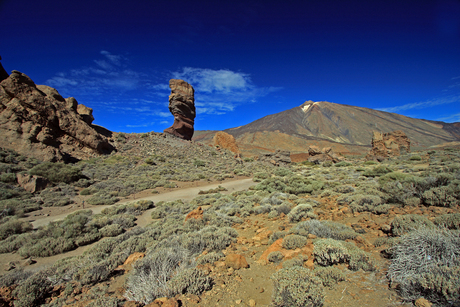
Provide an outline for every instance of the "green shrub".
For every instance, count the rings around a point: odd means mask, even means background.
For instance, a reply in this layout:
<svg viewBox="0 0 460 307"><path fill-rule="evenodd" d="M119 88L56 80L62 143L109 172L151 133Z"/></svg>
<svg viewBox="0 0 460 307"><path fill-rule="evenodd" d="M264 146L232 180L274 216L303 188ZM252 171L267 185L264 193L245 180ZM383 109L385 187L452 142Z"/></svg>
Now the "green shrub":
<svg viewBox="0 0 460 307"><path fill-rule="evenodd" d="M276 241L281 238L284 238L287 234L287 232L283 231L274 231L269 240L269 244L273 244Z"/></svg>
<svg viewBox="0 0 460 307"><path fill-rule="evenodd" d="M302 267L295 266L290 268L285 268L278 271L271 276L274 283L274 287L272 299L272 304L277 307L286 306L307 306L311 307L322 306L324 301L324 288L320 279L313 274L310 270Z"/></svg>
<svg viewBox="0 0 460 307"><path fill-rule="evenodd" d="M314 214L312 206L309 204L299 204L290 211L288 215L287 215L291 223L292 222L298 222L304 218L314 218L318 217Z"/></svg>
<svg viewBox="0 0 460 307"><path fill-rule="evenodd" d="M383 165L379 165L371 170L368 170L363 173L363 176L370 177L382 176L388 173L392 172L393 171L389 168Z"/></svg>
<svg viewBox="0 0 460 307"><path fill-rule="evenodd" d="M83 177L80 168L69 165L62 163L45 162L40 164L33 167L29 172L32 175L37 175L42 176L55 183L59 183L61 182L66 183L70 183L78 180Z"/></svg>
<svg viewBox="0 0 460 307"><path fill-rule="evenodd" d="M313 272L322 282L324 286L329 288L333 288L334 285L341 281L347 280L346 279L346 277L344 273L339 269L335 267L316 267L313 271Z"/></svg>
<svg viewBox="0 0 460 307"><path fill-rule="evenodd" d="M211 263L211 264L221 259L226 256L221 252L210 252L205 255L201 256L197 261L197 265L203 265L201 264Z"/></svg>
<svg viewBox="0 0 460 307"><path fill-rule="evenodd" d="M351 166L352 164L352 163L344 161L340 161L342 162L339 162L333 165L336 167L342 167Z"/></svg>
<svg viewBox="0 0 460 307"><path fill-rule="evenodd" d="M460 204L459 200L456 198L459 196L452 193L450 186L441 186L439 187L435 187L423 193L422 197L422 201L427 205L433 206L448 207L454 207Z"/></svg>
<svg viewBox="0 0 460 307"><path fill-rule="evenodd" d="M33 228L31 223L27 221L21 221L15 218L13 218L1 223L0 226L0 240L3 240L10 236L14 234L19 234L24 233L29 231Z"/></svg>
<svg viewBox="0 0 460 307"><path fill-rule="evenodd" d="M279 177L272 177L274 178L269 178L264 180L256 185L253 189L258 190L267 191L271 193L276 192L281 192L285 191L287 186L286 185Z"/></svg>
<svg viewBox="0 0 460 307"><path fill-rule="evenodd" d="M421 161L422 159L421 157L417 155L414 155L410 157L409 160L412 161Z"/></svg>
<svg viewBox="0 0 460 307"><path fill-rule="evenodd" d="M175 275L172 278L169 283L171 290L173 294L184 294L188 293L190 294L199 295L203 292L212 289L212 279L206 275L203 271L195 268L186 268L188 269L181 270Z"/></svg>
<svg viewBox="0 0 460 307"><path fill-rule="evenodd" d="M460 297L458 289L460 288L460 241L457 234L447 230L424 228L419 228L403 236L398 244L391 248L393 256L388 272L388 277L391 282L399 283L400 294L404 299L412 301L420 297L424 297L431 302L444 306L457 306L460 302Z"/></svg>
<svg viewBox="0 0 460 307"><path fill-rule="evenodd" d="M284 257L284 255L279 251L273 251L275 252L271 252L268 256L267 259L269 262L278 263L282 261Z"/></svg>
<svg viewBox="0 0 460 307"><path fill-rule="evenodd" d="M190 255L187 250L179 246L157 249L152 253L147 255L141 260L136 262L133 270L127 279L126 286L126 291L124 295L128 300L136 301L148 304L159 297L170 297L179 293L171 282L174 276L187 269L192 267ZM190 283L186 281L184 282L187 286ZM201 279L203 276L197 276Z"/></svg>
<svg viewBox="0 0 460 307"><path fill-rule="evenodd" d="M44 301L44 299L47 294L52 288L52 284L48 277L54 273L52 269L48 269L46 270L40 271L34 274L26 280L14 290L13 294L17 299L14 304L15 306L28 307L40 306Z"/></svg>
<svg viewBox="0 0 460 307"><path fill-rule="evenodd" d="M438 226L447 228L452 230L456 230L460 229L460 213L452 213L450 214L446 214L438 216L433 220L434 224Z"/></svg>
<svg viewBox="0 0 460 307"><path fill-rule="evenodd" d="M406 215L396 216L391 223L391 230L392 234L396 236L400 236L410 231L420 228L435 228L434 224L424 216L413 214L408 214Z"/></svg>
<svg viewBox="0 0 460 307"><path fill-rule="evenodd" d="M282 247L288 249L293 249L300 248L306 245L307 243L307 238L303 236L299 235L291 234L293 235L288 235L284 237L282 244Z"/></svg>
<svg viewBox="0 0 460 307"><path fill-rule="evenodd" d="M308 236L308 234L312 234L318 237L323 238L331 238L337 240L341 240L354 239L358 234L350 227L346 225L331 221L320 221L312 219L307 221L301 222L291 229L291 233L300 235L304 236Z"/></svg>
<svg viewBox="0 0 460 307"><path fill-rule="evenodd" d="M314 248L313 253L315 258L315 262L322 266L328 266L340 263L344 263L348 262L350 258L350 254L345 246L339 241L332 239L323 239L317 240L314 244Z"/></svg>
<svg viewBox="0 0 460 307"><path fill-rule="evenodd" d="M304 263L304 261L308 260L308 258L305 254L301 256L295 258L289 259L283 262L283 268L288 268L297 266L298 267L302 267Z"/></svg>
<svg viewBox="0 0 460 307"><path fill-rule="evenodd" d="M370 253L364 251L359 248L352 242L346 242L345 245L347 248L350 255L350 259L348 265L350 270L356 271L361 269L365 271L375 271L377 267L376 261L371 255Z"/></svg>

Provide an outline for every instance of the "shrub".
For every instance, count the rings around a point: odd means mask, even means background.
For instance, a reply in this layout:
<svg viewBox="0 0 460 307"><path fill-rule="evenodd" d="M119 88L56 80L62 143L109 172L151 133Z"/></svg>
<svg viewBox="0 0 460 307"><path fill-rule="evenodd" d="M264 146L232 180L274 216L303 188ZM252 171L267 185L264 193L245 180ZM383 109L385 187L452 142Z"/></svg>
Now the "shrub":
<svg viewBox="0 0 460 307"><path fill-rule="evenodd" d="M340 263L344 263L348 262L350 258L350 254L345 246L339 241L332 239L322 239L314 242L314 248L313 253L315 257L315 262L323 266L328 266Z"/></svg>
<svg viewBox="0 0 460 307"><path fill-rule="evenodd" d="M322 306L324 301L324 288L320 279L313 274L309 269L295 266L290 268L285 268L278 271L271 276L274 283L274 287L272 299L272 304L277 307L286 306L299 306L297 307L306 306L311 307Z"/></svg>
<svg viewBox="0 0 460 307"><path fill-rule="evenodd" d="M53 269L47 269L36 273L27 279L13 291L13 296L18 298L14 305L24 307L32 307L41 305L46 295L53 285L52 284L48 277L53 274Z"/></svg>
<svg viewBox="0 0 460 307"><path fill-rule="evenodd" d="M1 224L0 225L0 240L3 240L10 236L14 234L20 234L29 231L33 228L31 223L26 221L20 221L16 218L12 218Z"/></svg>
<svg viewBox="0 0 460 307"><path fill-rule="evenodd" d="M258 190L267 191L271 193L276 192L281 192L285 191L287 186L286 185L279 177L272 177L274 178L269 178L264 180L256 185L253 189Z"/></svg>
<svg viewBox="0 0 460 307"><path fill-rule="evenodd" d="M307 243L307 238L303 236L299 235L292 234L285 237L284 238L282 243L282 247L288 249L293 249L300 248L306 245Z"/></svg>
<svg viewBox="0 0 460 307"><path fill-rule="evenodd" d="M69 165L62 163L45 162L40 164L33 167L29 172L32 175L37 175L42 176L55 183L63 182L64 183L70 183L78 180L83 177L80 168Z"/></svg>
<svg viewBox="0 0 460 307"><path fill-rule="evenodd" d="M281 231L274 231L269 240L269 244L273 244L276 241L281 238L284 238L287 234L287 232Z"/></svg>
<svg viewBox="0 0 460 307"><path fill-rule="evenodd" d="M197 265L203 265L201 264L211 263L211 264L219 260L225 256L222 252L211 252L204 255L197 259Z"/></svg>
<svg viewBox="0 0 460 307"><path fill-rule="evenodd" d="M346 242L345 245L347 248L350 255L349 265L348 266L350 270L356 271L361 269L365 271L375 271L377 267L375 259L371 255L370 253L364 251L359 248L352 242Z"/></svg>
<svg viewBox="0 0 460 307"><path fill-rule="evenodd" d="M148 255L141 260L136 262L134 269L128 277L126 284L126 291L124 295L128 300L137 301L148 304L159 297L172 297L174 292L169 282L173 276L186 269L191 267L189 251L179 246L158 249Z"/></svg>
<svg viewBox="0 0 460 307"><path fill-rule="evenodd" d="M352 163L344 161L342 161L337 163L333 166L338 167L351 166L352 164Z"/></svg>
<svg viewBox="0 0 460 307"><path fill-rule="evenodd" d="M336 284L341 281L347 280L346 279L346 277L344 273L339 269L335 267L316 267L313 271L313 272L322 282L325 287L327 287L331 288Z"/></svg>
<svg viewBox="0 0 460 307"><path fill-rule="evenodd" d="M388 173L392 172L393 171L389 168L383 165L379 165L371 170L368 170L363 173L363 176L369 177L382 176Z"/></svg>
<svg viewBox="0 0 460 307"><path fill-rule="evenodd" d="M212 289L212 279L206 275L203 271L195 268L186 268L188 269L181 270L175 275L173 277L168 283L171 289L172 295L190 293L190 294L199 295L203 292Z"/></svg>
<svg viewBox="0 0 460 307"><path fill-rule="evenodd" d="M300 235L307 236L309 233L321 238L331 238L337 240L341 240L354 239L358 234L350 227L346 225L331 221L308 220L303 222L298 223L295 227L291 229L291 233Z"/></svg>
<svg viewBox="0 0 460 307"><path fill-rule="evenodd" d="M438 304L442 306L457 306L460 302L459 290L460 284L460 241L457 234L447 230L424 228L420 228L409 233L402 237L400 243L391 248L393 255L391 263L388 271L388 277L391 282L399 283L400 294L407 300L414 300L420 297L424 297L430 301Z"/></svg>
<svg viewBox="0 0 460 307"><path fill-rule="evenodd" d="M392 234L396 236L400 236L408 232L422 227L429 228L435 228L434 224L424 216L413 214L408 214L406 215L396 216L391 223L391 230Z"/></svg>
<svg viewBox="0 0 460 307"><path fill-rule="evenodd" d="M422 196L422 200L426 205L446 207L453 207L459 204L459 201L454 195L451 191L449 186L442 186L438 187L434 187L429 190L424 192Z"/></svg>
<svg viewBox="0 0 460 307"><path fill-rule="evenodd" d="M420 156L416 155L412 156L408 159L411 161L421 161L422 159Z"/></svg>
<svg viewBox="0 0 460 307"><path fill-rule="evenodd" d="M452 230L456 230L460 229L460 213L452 213L450 214L445 214L437 217L433 220L434 224L438 226L447 228Z"/></svg>
<svg viewBox="0 0 460 307"><path fill-rule="evenodd" d="M299 222L301 219L309 217L314 218L318 217L314 214L312 206L309 204L299 204L290 211L288 215L287 215L291 223L292 222Z"/></svg>
<svg viewBox="0 0 460 307"><path fill-rule="evenodd" d="M283 262L283 268L288 268L296 266L298 267L302 267L304 263L308 258L306 255L302 255L302 256L290 259L287 260Z"/></svg>
<svg viewBox="0 0 460 307"><path fill-rule="evenodd" d="M278 263L282 261L284 257L282 253L279 251L274 251L269 254L267 258L269 262L271 262Z"/></svg>
<svg viewBox="0 0 460 307"><path fill-rule="evenodd" d="M351 193L355 191L355 187L354 189L352 186L348 185L339 185L341 186L337 186L335 189L336 192L339 193L343 194L347 193Z"/></svg>

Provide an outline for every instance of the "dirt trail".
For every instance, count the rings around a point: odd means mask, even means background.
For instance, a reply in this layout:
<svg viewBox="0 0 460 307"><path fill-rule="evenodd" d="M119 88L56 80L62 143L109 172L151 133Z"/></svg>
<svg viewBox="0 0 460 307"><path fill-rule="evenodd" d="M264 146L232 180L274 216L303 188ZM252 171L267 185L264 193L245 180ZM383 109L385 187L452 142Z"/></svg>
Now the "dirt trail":
<svg viewBox="0 0 460 307"><path fill-rule="evenodd" d="M219 183L215 183L203 186L187 188L150 196L136 198L135 200L125 199L117 203L117 204L142 200L151 200L155 203L161 201L171 201L180 199L188 201L198 196L198 193L202 190L207 190L216 188L219 186L225 187L228 191L220 192L223 194L228 194L237 191L244 190L255 184L250 177L249 179L243 179ZM68 215L75 211L82 210L82 208L74 207L75 209L62 214L59 214L50 216L42 217L31 222L33 226L35 228L46 225L53 221L63 220ZM144 226L150 222L150 209L138 217L137 225ZM114 205L104 205L100 206L94 206L85 209L92 210L94 214L100 213L103 209Z"/></svg>

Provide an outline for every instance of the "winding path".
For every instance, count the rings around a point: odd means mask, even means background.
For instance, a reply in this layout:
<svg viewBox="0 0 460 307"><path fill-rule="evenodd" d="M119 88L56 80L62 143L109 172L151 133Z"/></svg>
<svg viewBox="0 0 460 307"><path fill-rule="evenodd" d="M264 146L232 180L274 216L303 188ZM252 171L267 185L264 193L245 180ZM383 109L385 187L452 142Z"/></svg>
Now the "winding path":
<svg viewBox="0 0 460 307"><path fill-rule="evenodd" d="M151 200L155 203L161 201L171 201L180 199L188 201L198 196L198 193L202 190L207 190L216 188L219 186L225 187L228 191L222 191L221 194L229 194L235 191L239 191L247 189L256 184L251 178L247 179L242 179L219 183L215 183L203 186L180 189L169 192L154 195L146 197L137 198L134 200L125 199L115 204L125 203L142 200ZM65 212L67 213L40 218L31 222L34 228L46 225L53 221L63 220L68 215L73 212ZM140 216L137 217L136 225L143 226L151 222L150 214L152 209L146 211ZM99 206L94 206L87 209L92 210L94 214L100 213L103 209L114 205L103 205ZM80 208L76 208L74 211L83 210Z"/></svg>

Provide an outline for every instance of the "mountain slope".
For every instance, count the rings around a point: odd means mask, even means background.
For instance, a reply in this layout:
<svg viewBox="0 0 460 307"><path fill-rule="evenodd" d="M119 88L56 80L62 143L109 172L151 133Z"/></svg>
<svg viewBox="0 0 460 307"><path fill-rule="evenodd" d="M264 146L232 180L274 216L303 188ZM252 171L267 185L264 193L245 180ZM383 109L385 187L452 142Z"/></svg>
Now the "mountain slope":
<svg viewBox="0 0 460 307"><path fill-rule="evenodd" d="M412 118L397 114L364 108L327 102L318 102L308 101L300 106L275 114L267 116L246 125L235 128L224 130L234 136L242 151L248 154L256 154L261 151L271 151L275 149L286 149L295 152L305 152L309 145L330 146L336 151L340 152L361 153L367 151L371 143L373 131L388 132L401 129L410 139L414 148L422 148L460 140L460 125ZM210 133L201 135L196 139L208 140Z"/></svg>

